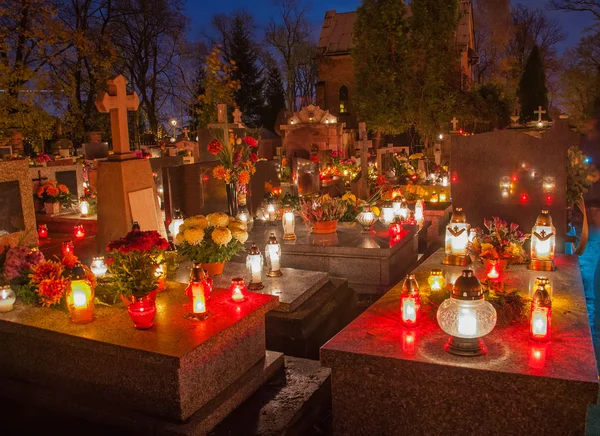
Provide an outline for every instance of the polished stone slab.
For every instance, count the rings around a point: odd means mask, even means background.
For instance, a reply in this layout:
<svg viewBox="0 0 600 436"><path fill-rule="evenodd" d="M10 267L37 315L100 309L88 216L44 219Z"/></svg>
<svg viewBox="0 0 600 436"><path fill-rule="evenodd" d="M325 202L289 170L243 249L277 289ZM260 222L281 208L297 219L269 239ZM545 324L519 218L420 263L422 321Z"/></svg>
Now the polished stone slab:
<svg viewBox="0 0 600 436"><path fill-rule="evenodd" d="M178 421L186 420L247 372L265 357L265 314L277 306L278 297L250 292L244 303L233 303L227 290L216 290L207 305L210 317L203 321L196 321L185 317L189 311L188 300L184 293L184 285L169 283L168 290L158 294L155 327L144 331L136 330L124 307L109 307L97 306L95 322L83 325L71 324L67 313L57 310L16 304L12 312L0 314L0 357L1 377L13 378L46 387L81 395L94 395L98 401L110 405L119 404L123 409L159 416Z"/></svg>
<svg viewBox="0 0 600 436"><path fill-rule="evenodd" d="M471 358L462 358L445 353L444 345L449 337L439 328L434 316L424 315L420 325L413 329L403 328L399 320L400 283L320 349L322 365L332 369L332 391L335 434L352 435L371 435L376 428L378 434L394 434L400 427L406 434L542 434L546 435L585 434L587 406L597 402L599 389L597 370L577 256L559 254L556 261L558 269L549 274L554 283L552 341L546 345L530 342L527 324L517 324L506 327L497 326L485 339L488 355ZM503 276L510 286L528 289L529 282L541 273L527 270L525 266L510 266ZM457 277L462 268L442 265L443 253L441 249L417 268L417 272L426 272L434 268L441 268L451 277ZM483 268L479 264L472 266L479 277L483 277Z"/></svg>

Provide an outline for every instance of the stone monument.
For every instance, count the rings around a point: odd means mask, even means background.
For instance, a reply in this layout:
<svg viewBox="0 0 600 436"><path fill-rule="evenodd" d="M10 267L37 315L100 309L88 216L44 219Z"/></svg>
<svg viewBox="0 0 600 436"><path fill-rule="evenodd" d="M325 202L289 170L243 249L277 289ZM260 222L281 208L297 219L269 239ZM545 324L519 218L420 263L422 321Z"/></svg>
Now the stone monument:
<svg viewBox="0 0 600 436"><path fill-rule="evenodd" d="M108 160L99 162L97 187L98 195L98 230L97 239L98 249L103 251L110 241L124 236L131 228L135 216L148 219L140 223L142 230L157 230L166 238L166 233L150 164L147 159L137 159L130 149L129 142L127 115L127 110L137 110L139 103L138 94L128 94L126 90L127 79L120 75L108 82L108 92L102 94L95 102L99 111L110 113L111 130L114 153Z"/></svg>

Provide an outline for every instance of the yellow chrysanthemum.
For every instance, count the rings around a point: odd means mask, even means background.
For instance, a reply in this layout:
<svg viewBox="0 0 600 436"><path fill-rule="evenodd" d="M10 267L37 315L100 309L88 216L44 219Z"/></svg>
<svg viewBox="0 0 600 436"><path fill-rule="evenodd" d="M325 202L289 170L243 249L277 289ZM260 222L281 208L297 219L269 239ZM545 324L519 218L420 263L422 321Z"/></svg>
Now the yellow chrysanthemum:
<svg viewBox="0 0 600 436"><path fill-rule="evenodd" d="M232 232L227 228L215 228L212 233L212 240L217 244L221 246L226 245L231 241L232 237Z"/></svg>
<svg viewBox="0 0 600 436"><path fill-rule="evenodd" d="M357 198L354 194L348 193L347 193L342 196L342 200L348 202L353 203L351 204L356 204L357 200Z"/></svg>
<svg viewBox="0 0 600 436"><path fill-rule="evenodd" d="M240 221L236 221L238 220L234 221L231 221L228 226L229 229L232 230L234 229L245 230L246 226L245 224Z"/></svg>
<svg viewBox="0 0 600 436"><path fill-rule="evenodd" d="M249 236L247 232L243 230L235 228L230 230L233 237L243 244L247 241Z"/></svg>
<svg viewBox="0 0 600 436"><path fill-rule="evenodd" d="M205 233L203 229L196 227L191 227L187 229L186 229L184 233L184 237L186 242L193 245L197 245L201 243L202 243L203 239L204 239Z"/></svg>
<svg viewBox="0 0 600 436"><path fill-rule="evenodd" d="M196 215L191 217L190 217L184 221L184 224L187 228L192 227L198 227L202 229L205 229L209 224L208 220L205 216L201 215Z"/></svg>
<svg viewBox="0 0 600 436"><path fill-rule="evenodd" d="M380 214L380 209L377 207L375 206L371 208L373 213L377 216L381 215Z"/></svg>
<svg viewBox="0 0 600 436"><path fill-rule="evenodd" d="M186 240L184 236L183 232L179 232L181 233L178 233L175 239L175 244L178 245L182 245Z"/></svg>
<svg viewBox="0 0 600 436"><path fill-rule="evenodd" d="M229 218L230 218L227 214L220 212L216 212L218 213L212 213L206 216L207 219L209 224L215 227L226 227L229 223Z"/></svg>

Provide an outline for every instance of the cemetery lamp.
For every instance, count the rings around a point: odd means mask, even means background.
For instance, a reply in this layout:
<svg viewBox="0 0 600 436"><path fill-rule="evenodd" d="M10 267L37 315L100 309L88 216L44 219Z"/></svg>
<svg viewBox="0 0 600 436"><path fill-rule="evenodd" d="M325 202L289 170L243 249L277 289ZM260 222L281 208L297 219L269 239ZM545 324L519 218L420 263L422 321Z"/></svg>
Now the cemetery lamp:
<svg viewBox="0 0 600 436"><path fill-rule="evenodd" d="M46 239L48 236L48 230L47 225L43 224L39 225L38 226L38 235L40 239Z"/></svg>
<svg viewBox="0 0 600 436"><path fill-rule="evenodd" d="M180 226L183 224L184 220L183 213L182 215L180 208L179 210L178 208L174 210L174 214L171 222L169 226L169 232L170 232L173 239L178 235Z"/></svg>
<svg viewBox="0 0 600 436"><path fill-rule="evenodd" d="M89 214L89 204L85 197L82 197L80 201L80 212L82 217L87 217Z"/></svg>
<svg viewBox="0 0 600 436"><path fill-rule="evenodd" d="M552 297L552 284L549 278L539 276L541 277L537 277L533 284L533 285L530 290L530 297L532 298L539 286L543 286L549 294L551 299Z"/></svg>
<svg viewBox="0 0 600 436"><path fill-rule="evenodd" d="M436 191L433 191L430 197L430 200L428 200L432 203L438 203L439 201L439 197Z"/></svg>
<svg viewBox="0 0 600 436"><path fill-rule="evenodd" d="M444 186L448 186L448 176L446 175L442 177L442 185Z"/></svg>
<svg viewBox="0 0 600 436"><path fill-rule="evenodd" d="M87 279L85 271L81 264L77 263L72 270L71 283L66 294L66 302L72 322L78 324L83 324L91 322L94 317L94 290L90 283Z"/></svg>
<svg viewBox="0 0 600 436"><path fill-rule="evenodd" d="M293 208L286 208L283 213L282 218L282 222L284 233L283 240L296 240L295 229L295 214Z"/></svg>
<svg viewBox="0 0 600 436"><path fill-rule="evenodd" d="M540 285L537 289L532 299L530 321L530 338L535 341L542 342L546 342L550 340L551 332L551 324L552 310L551 297L544 285Z"/></svg>
<svg viewBox="0 0 600 436"><path fill-rule="evenodd" d="M230 289L232 300L237 303L241 302L245 300L245 294L247 290L243 277L232 278Z"/></svg>
<svg viewBox="0 0 600 436"><path fill-rule="evenodd" d="M96 277L101 277L105 275L108 269L104 261L104 256L99 256L101 257L94 257L90 267L91 271L93 272Z"/></svg>
<svg viewBox="0 0 600 436"><path fill-rule="evenodd" d="M356 219L363 229L363 233L368 233L371 231L372 227L377 220L377 216L375 214L372 210L370 206L364 206L361 212L357 215Z"/></svg>
<svg viewBox="0 0 600 436"><path fill-rule="evenodd" d="M161 291L165 290L166 286L166 280L165 276L166 276L164 264L160 263L156 266L155 272L155 276L157 279L158 285L156 290Z"/></svg>
<svg viewBox="0 0 600 436"><path fill-rule="evenodd" d="M442 202L447 202L447 193L445 191L441 191L439 195L439 201Z"/></svg>
<svg viewBox="0 0 600 436"><path fill-rule="evenodd" d="M406 327L416 327L419 322L421 304L418 284L414 274L410 274L404 281L402 287L402 292L400 297L401 319L402 324Z"/></svg>
<svg viewBox="0 0 600 436"><path fill-rule="evenodd" d="M74 239L79 241L84 239L85 235L85 231L83 225L75 225L74 228Z"/></svg>
<svg viewBox="0 0 600 436"><path fill-rule="evenodd" d="M389 236L393 238L401 236L403 228L401 223L398 218L396 218L393 223L389 225L388 232Z"/></svg>
<svg viewBox="0 0 600 436"><path fill-rule="evenodd" d="M269 277L279 277L283 275L280 268L281 254L281 247L277 240L275 233L272 232L269 237L265 249L265 253L267 264L269 271L265 274Z"/></svg>
<svg viewBox="0 0 600 436"><path fill-rule="evenodd" d="M14 304L16 300L16 295L14 291L7 285L0 287L0 312L8 312L13 310Z"/></svg>
<svg viewBox="0 0 600 436"><path fill-rule="evenodd" d="M274 223L274 222L277 218L277 208L278 210L277 204L276 204L274 199L270 199L267 205L266 209L268 220L270 223Z"/></svg>
<svg viewBox="0 0 600 436"><path fill-rule="evenodd" d="M543 210L537 218L535 225L532 230L531 239L531 258L530 269L541 271L553 271L555 268L554 261L556 238L556 230L552 223L552 219L547 210Z"/></svg>
<svg viewBox="0 0 600 436"><path fill-rule="evenodd" d="M416 201L415 206L415 210L414 217L418 224L421 224L424 220L424 206L423 201L420 199Z"/></svg>
<svg viewBox="0 0 600 436"><path fill-rule="evenodd" d="M381 211L380 221L385 225L389 225L393 223L395 218L394 211L393 203L390 201L385 201L382 206Z"/></svg>
<svg viewBox="0 0 600 436"><path fill-rule="evenodd" d="M443 289L446 283L444 272L440 269L432 269L429 276L428 281L429 286L432 291L439 291Z"/></svg>
<svg viewBox="0 0 600 436"><path fill-rule="evenodd" d="M259 249L254 242L252 244L249 253L247 257L246 264L247 269L251 277L250 285L247 287L251 290L260 290L264 288L262 281L263 257Z"/></svg>
<svg viewBox="0 0 600 436"><path fill-rule="evenodd" d="M451 336L448 342L445 346L445 350L450 353L461 356L477 356L487 352L484 342L481 338L491 332L496 324L497 316L496 311L490 303L485 300L480 281L476 278L471 270L464 270L459 278L455 281L450 298L442 302L437 312L437 320L441 329Z"/></svg>
<svg viewBox="0 0 600 436"><path fill-rule="evenodd" d="M498 261L494 259L490 259L492 260L489 260L489 269L487 272L487 277L490 279L495 280L499 278L500 274L499 275L498 265Z"/></svg>
<svg viewBox="0 0 600 436"><path fill-rule="evenodd" d="M252 230L254 223L254 219L250 213L247 207L248 206L240 206L236 218L237 219L243 223L244 227L244 229L248 232Z"/></svg>
<svg viewBox="0 0 600 436"><path fill-rule="evenodd" d="M62 255L64 256L68 254L74 254L74 246L72 241L63 241L62 244Z"/></svg>
<svg viewBox="0 0 600 436"><path fill-rule="evenodd" d="M447 265L462 266L467 266L470 262L470 258L467 254L467 245L469 241L470 231L470 225L467 223L466 216L461 208L456 208L451 220L446 229L445 246L445 251L446 255L443 263Z"/></svg>
<svg viewBox="0 0 600 436"><path fill-rule="evenodd" d="M190 283L186 289L186 294L190 300L193 314L196 315L204 315L206 312L206 295L205 276L204 271L200 264L195 263L191 271Z"/></svg>

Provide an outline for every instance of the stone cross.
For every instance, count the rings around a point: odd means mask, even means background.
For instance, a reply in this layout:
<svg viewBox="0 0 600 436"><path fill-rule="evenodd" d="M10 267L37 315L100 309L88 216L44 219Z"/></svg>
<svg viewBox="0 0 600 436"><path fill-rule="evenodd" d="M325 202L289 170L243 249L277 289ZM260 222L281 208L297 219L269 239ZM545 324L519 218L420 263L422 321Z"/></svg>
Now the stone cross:
<svg viewBox="0 0 600 436"><path fill-rule="evenodd" d="M96 99L95 104L100 113L110 113L111 132L114 152L118 159L126 156L130 154L130 146L128 130L128 126L127 111L137 111L139 104L139 98L136 93L128 94L126 89L127 81L123 75L119 75L113 79L107 81L108 87L108 91L103 93Z"/></svg>
<svg viewBox="0 0 600 436"><path fill-rule="evenodd" d="M359 124L359 140L362 141L367 139L367 135L366 124L367 123L361 122Z"/></svg>
<svg viewBox="0 0 600 436"><path fill-rule="evenodd" d="M217 105L218 115L218 123L222 124L226 124L227 122L227 105L225 104L219 104Z"/></svg>
<svg viewBox="0 0 600 436"><path fill-rule="evenodd" d="M361 168L361 175L360 179L358 183L358 197L365 199L369 197L367 180L368 178L368 157L369 149L373 142L367 139L367 134L366 123L362 122L359 125L359 138L358 144L360 148Z"/></svg>
<svg viewBox="0 0 600 436"><path fill-rule="evenodd" d="M542 122L542 116L544 113L545 115L547 111L543 110L543 108L540 104L537 111L534 111L535 114L538 114L538 123Z"/></svg>
<svg viewBox="0 0 600 436"><path fill-rule="evenodd" d="M236 108L233 113L234 123L238 124L242 124L242 112L238 109L240 108Z"/></svg>
<svg viewBox="0 0 600 436"><path fill-rule="evenodd" d="M187 127L185 128L183 128L182 131L185 140L189 140L189 135L188 137L189 129Z"/></svg>
<svg viewBox="0 0 600 436"><path fill-rule="evenodd" d="M458 131L457 130L457 125L459 121L456 117L452 117L454 118L450 121L453 127L452 130L454 132Z"/></svg>

